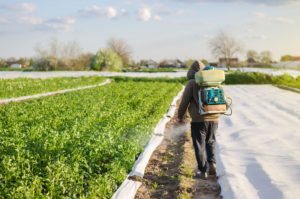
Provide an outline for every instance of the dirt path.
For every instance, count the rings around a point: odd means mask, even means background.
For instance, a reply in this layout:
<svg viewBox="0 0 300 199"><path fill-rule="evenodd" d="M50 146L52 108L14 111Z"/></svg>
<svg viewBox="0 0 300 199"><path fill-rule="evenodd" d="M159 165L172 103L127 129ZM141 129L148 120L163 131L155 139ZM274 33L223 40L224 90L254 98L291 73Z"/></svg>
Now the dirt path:
<svg viewBox="0 0 300 199"><path fill-rule="evenodd" d="M210 177L206 180L202 180L195 177L196 169L196 162L193 149L189 126L188 122L184 125L177 126L173 117L167 125L164 139L159 147L153 153L145 171L144 177L142 180L142 186L138 191L135 198L138 199L148 199L153 198L176 199L174 198L183 199L193 198L206 199L220 199L220 189L216 177Z"/></svg>

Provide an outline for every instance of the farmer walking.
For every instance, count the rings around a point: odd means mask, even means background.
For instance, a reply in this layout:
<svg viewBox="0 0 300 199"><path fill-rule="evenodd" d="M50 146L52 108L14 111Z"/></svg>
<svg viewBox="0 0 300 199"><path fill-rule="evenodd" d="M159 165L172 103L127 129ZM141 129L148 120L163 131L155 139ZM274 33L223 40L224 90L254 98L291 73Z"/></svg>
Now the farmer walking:
<svg viewBox="0 0 300 199"><path fill-rule="evenodd" d="M199 114L198 95L198 91L200 87L195 81L195 73L199 71L204 69L205 65L199 61L195 61L191 66L187 74L188 81L184 91L180 105L178 111L178 123L184 123L183 118L187 109L192 119L191 124L191 131L194 149L199 171L197 172L197 176L203 179L207 179L208 175L216 175L216 169L215 162L216 164L215 153L215 149L216 141L215 134L218 127L219 114L213 114L201 115Z"/></svg>

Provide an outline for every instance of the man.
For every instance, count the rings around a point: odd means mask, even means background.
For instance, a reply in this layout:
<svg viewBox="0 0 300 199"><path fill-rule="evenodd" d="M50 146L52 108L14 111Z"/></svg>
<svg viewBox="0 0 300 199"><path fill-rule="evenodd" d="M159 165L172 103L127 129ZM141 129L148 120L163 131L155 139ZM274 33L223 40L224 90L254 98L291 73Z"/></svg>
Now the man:
<svg viewBox="0 0 300 199"><path fill-rule="evenodd" d="M196 173L201 176L198 176L203 179L207 179L209 173L211 175L216 175L216 169L215 165L216 161L215 156L215 143L216 141L215 134L218 127L218 122L219 114L215 114L201 115L199 114L198 95L198 91L200 87L195 81L195 73L199 71L204 69L205 65L199 61L195 61L191 66L187 74L188 81L184 91L180 105L178 111L178 122L180 123L184 122L183 118L187 108L192 119L191 124L191 130L194 149L199 171L201 171Z"/></svg>

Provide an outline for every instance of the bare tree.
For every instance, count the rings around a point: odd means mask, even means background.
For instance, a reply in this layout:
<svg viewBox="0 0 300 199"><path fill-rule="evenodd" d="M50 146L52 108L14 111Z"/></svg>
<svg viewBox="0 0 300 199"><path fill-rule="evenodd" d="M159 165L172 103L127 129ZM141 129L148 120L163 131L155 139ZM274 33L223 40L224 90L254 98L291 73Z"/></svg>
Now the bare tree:
<svg viewBox="0 0 300 199"><path fill-rule="evenodd" d="M38 55L40 57L44 57L42 58L49 57L60 59L72 59L76 58L82 54L82 50L80 46L76 41L72 41L65 43L61 42L54 38L50 40L47 47L46 48L41 45L42 44L37 44L34 49Z"/></svg>
<svg viewBox="0 0 300 199"><path fill-rule="evenodd" d="M49 42L45 47L40 44L37 44L34 49L35 50L37 54L37 58L34 65L36 69L43 70L51 70L64 69L71 70L80 68L84 69L88 66L79 66L77 61L82 53L82 50L80 46L76 41L66 42L61 42L56 39L53 39L49 41Z"/></svg>
<svg viewBox="0 0 300 199"><path fill-rule="evenodd" d="M238 53L242 51L242 45L232 37L231 37L224 32L220 32L217 36L210 40L209 44L211 49L212 54L213 54L218 58L224 58L226 61L226 66L229 70L230 68L230 59Z"/></svg>
<svg viewBox="0 0 300 199"><path fill-rule="evenodd" d="M79 42L73 41L69 42L68 42L64 44L61 50L62 50L61 55L64 58L70 59L74 59L78 57L82 54L82 49L78 43Z"/></svg>
<svg viewBox="0 0 300 199"><path fill-rule="evenodd" d="M122 59L123 64L126 66L129 64L130 59L132 52L131 48L125 40L118 38L112 38L108 40L107 44L107 48L111 49L119 55Z"/></svg>
<svg viewBox="0 0 300 199"><path fill-rule="evenodd" d="M258 51L252 50L248 50L247 53L247 59L252 59L257 62L258 60L259 62L259 56L257 52Z"/></svg>
<svg viewBox="0 0 300 199"><path fill-rule="evenodd" d="M270 51L266 50L267 51L262 51L260 54L260 62L264 64L271 64L272 62L272 55Z"/></svg>
<svg viewBox="0 0 300 199"><path fill-rule="evenodd" d="M7 63L5 59L0 58L0 68L8 66L7 65Z"/></svg>

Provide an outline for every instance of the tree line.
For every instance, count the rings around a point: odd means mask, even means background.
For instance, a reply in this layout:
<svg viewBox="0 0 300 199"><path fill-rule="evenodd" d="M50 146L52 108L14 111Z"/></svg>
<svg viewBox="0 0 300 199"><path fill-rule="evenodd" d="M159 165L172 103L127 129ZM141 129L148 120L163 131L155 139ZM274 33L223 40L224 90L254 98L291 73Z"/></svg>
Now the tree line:
<svg viewBox="0 0 300 199"><path fill-rule="evenodd" d="M42 70L46 71L53 70L97 70L120 71L124 67L128 67L131 63L131 53L132 55L131 47L127 44L125 40L116 38L112 38L107 41L105 48L101 49L97 52L95 54L91 53L83 53L83 51L79 44L75 41L67 42L62 42L55 39L50 40L48 44L45 46L38 44L34 47L34 51L36 52L36 56L33 58L23 58L17 59L12 57L5 60L0 58L0 68L9 67L11 63L16 63L20 64L24 67L32 67L33 70Z"/></svg>
<svg viewBox="0 0 300 199"><path fill-rule="evenodd" d="M25 67L30 67L34 70L42 70L46 71L53 70L86 70L109 71L120 71L125 68L130 68L137 69L141 66L147 66L147 60L140 60L139 62L135 62L131 59L132 53L132 49L126 41L120 38L111 38L106 42L106 46L94 54L92 53L83 53L83 51L79 44L75 41L67 42L62 42L55 39L50 40L46 46L42 46L41 44L37 44L34 49L36 53L36 58L23 58L17 59L13 58L3 59L0 58L0 68L7 67L12 63L18 63ZM244 52L243 44L233 37L222 31L208 41L211 52L217 60L221 58L221 59L225 60L225 65L229 70L231 66L231 60ZM258 52L254 50L248 50L246 53L247 60L243 62L239 62L239 66L270 67L273 61L272 54L269 50ZM300 61L300 56L285 55L281 57L281 61ZM183 67L189 67L194 60L190 59L183 62L181 62ZM167 66L167 60L162 60L156 65L159 67ZM208 64L207 60L203 59L204 64Z"/></svg>

